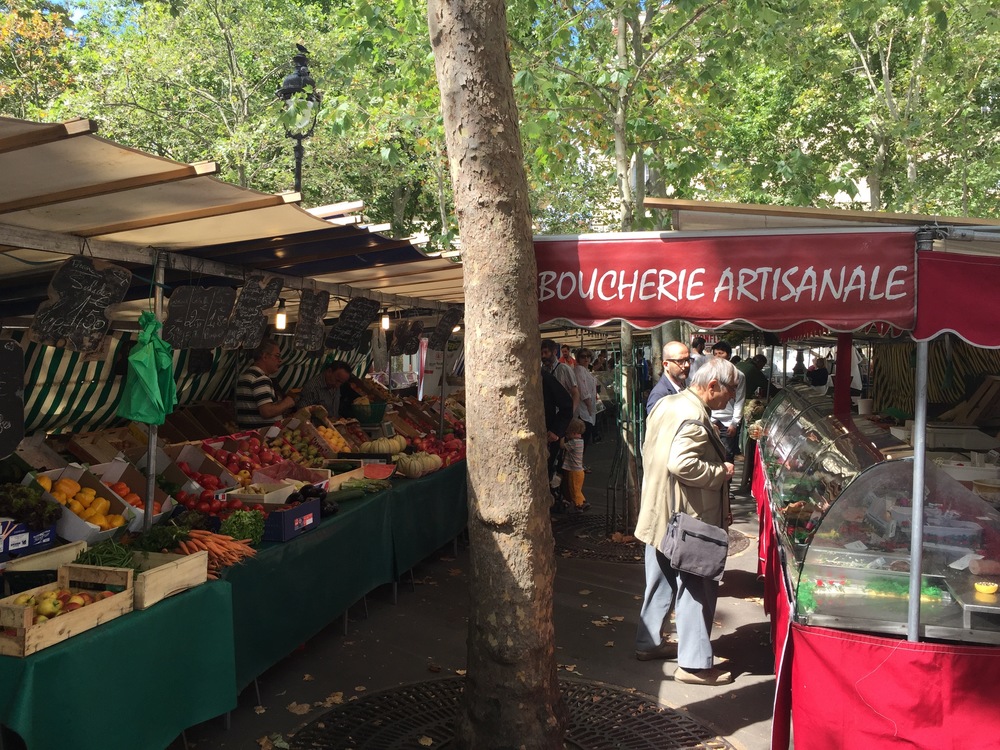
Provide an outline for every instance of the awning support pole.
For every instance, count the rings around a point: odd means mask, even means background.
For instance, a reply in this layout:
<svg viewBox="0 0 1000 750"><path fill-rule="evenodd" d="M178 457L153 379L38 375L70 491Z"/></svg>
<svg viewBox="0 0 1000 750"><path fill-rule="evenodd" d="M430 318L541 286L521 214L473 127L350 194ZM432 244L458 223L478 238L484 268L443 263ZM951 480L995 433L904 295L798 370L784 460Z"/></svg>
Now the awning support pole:
<svg viewBox="0 0 1000 750"><path fill-rule="evenodd" d="M836 373L834 380L834 415L846 424L849 419L851 408L851 397L850 388L852 380L853 345L853 337L851 333L837 333L837 342Z"/></svg>
<svg viewBox="0 0 1000 750"><path fill-rule="evenodd" d="M913 642L919 641L919 626L922 560L922 547L924 508L925 459L927 412L927 387L929 348L929 342L924 341L916 343L915 401L915 416L912 434L914 454L913 465L911 540L910 551L910 571L907 632L907 640Z"/></svg>
<svg viewBox="0 0 1000 750"><path fill-rule="evenodd" d="M143 531L147 532L151 529L154 512L154 503L157 473L156 462L156 452L158 432L158 426L151 423L148 427L147 448L147 463L146 501L143 520ZM155 251L153 258L153 310L157 321L163 321L163 288L165 276L163 254Z"/></svg>

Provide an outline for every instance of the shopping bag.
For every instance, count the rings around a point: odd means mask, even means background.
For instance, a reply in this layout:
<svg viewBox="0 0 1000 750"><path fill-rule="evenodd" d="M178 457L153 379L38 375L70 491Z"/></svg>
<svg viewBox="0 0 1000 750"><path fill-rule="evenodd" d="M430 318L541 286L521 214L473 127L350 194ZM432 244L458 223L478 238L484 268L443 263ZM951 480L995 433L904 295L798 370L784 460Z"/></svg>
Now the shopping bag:
<svg viewBox="0 0 1000 750"><path fill-rule="evenodd" d="M714 580L721 580L725 566L728 549L728 534L724 529L704 522L686 513L676 512L670 519L667 530L658 546L659 551L667 558L674 569Z"/></svg>

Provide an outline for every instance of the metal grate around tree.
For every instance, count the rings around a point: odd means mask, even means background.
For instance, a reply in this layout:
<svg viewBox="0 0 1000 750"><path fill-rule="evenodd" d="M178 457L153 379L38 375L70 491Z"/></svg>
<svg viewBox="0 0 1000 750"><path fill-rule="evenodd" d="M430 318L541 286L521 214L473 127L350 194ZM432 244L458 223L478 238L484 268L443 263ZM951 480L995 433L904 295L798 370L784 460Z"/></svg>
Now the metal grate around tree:
<svg viewBox="0 0 1000 750"><path fill-rule="evenodd" d="M289 740L291 750L449 750L455 747L454 731L464 685L464 677L453 677L413 684L369 695L336 707L296 732ZM733 746L710 728L684 713L663 707L651 699L625 690L590 681L560 680L560 687L569 717L565 746L577 750L674 750L702 748L716 750L733 750Z"/></svg>

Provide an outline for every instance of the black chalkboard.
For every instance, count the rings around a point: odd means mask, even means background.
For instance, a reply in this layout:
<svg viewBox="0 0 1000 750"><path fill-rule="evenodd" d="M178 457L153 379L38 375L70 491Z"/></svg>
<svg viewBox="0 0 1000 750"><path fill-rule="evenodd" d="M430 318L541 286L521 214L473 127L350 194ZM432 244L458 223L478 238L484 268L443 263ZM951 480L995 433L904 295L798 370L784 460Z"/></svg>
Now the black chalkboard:
<svg viewBox="0 0 1000 750"><path fill-rule="evenodd" d="M418 353L420 339L423 332L424 323L418 320L411 324L406 340L402 343L403 354L412 355Z"/></svg>
<svg viewBox="0 0 1000 750"><path fill-rule="evenodd" d="M267 325L267 318L263 311L273 308L279 297L282 286L281 279L273 278L265 284L263 275L249 278L240 292L223 345L224 349L240 349L251 350L257 347L263 339Z"/></svg>
<svg viewBox="0 0 1000 750"><path fill-rule="evenodd" d="M443 351L450 336L452 335L454 327L459 323L463 316L462 309L453 307L448 309L443 313L434 330L428 338L428 349L435 351Z"/></svg>
<svg viewBox="0 0 1000 750"><path fill-rule="evenodd" d="M225 340L236 299L236 289L229 287L209 287L183 286L174 290L169 299L167 318L163 325L162 337L176 349L209 349L221 346Z"/></svg>
<svg viewBox="0 0 1000 750"><path fill-rule="evenodd" d="M129 287L132 275L127 269L85 256L74 256L65 262L56 272L49 285L49 299L40 305L33 319L28 338L41 344L58 347L87 354L97 352L110 326L109 308L121 302Z"/></svg>
<svg viewBox="0 0 1000 750"><path fill-rule="evenodd" d="M324 344L325 331L323 322L329 306L329 292L323 291L302 290L300 294L300 300L293 344L294 348L309 351L316 351L322 349Z"/></svg>
<svg viewBox="0 0 1000 750"><path fill-rule="evenodd" d="M406 320L400 320L390 332L391 336L391 340L388 347L388 352L390 356L399 356L403 354L403 347L408 338L410 322Z"/></svg>
<svg viewBox="0 0 1000 750"><path fill-rule="evenodd" d="M379 302L373 299L357 297L350 299L327 337L326 344L327 348L349 351L358 348L363 342L364 336L368 328L378 315L380 308Z"/></svg>
<svg viewBox="0 0 1000 750"><path fill-rule="evenodd" d="M18 343L12 340L0 341L0 459L5 458L14 452L24 436L24 413L23 402L24 362L23 353Z"/></svg>

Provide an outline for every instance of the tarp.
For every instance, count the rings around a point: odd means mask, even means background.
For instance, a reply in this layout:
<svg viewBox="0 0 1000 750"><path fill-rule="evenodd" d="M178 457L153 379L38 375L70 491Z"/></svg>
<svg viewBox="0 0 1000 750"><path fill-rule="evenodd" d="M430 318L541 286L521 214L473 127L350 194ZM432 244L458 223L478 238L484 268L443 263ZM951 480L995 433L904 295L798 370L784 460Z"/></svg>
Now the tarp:
<svg viewBox="0 0 1000 750"><path fill-rule="evenodd" d="M848 332L877 321L910 331L915 323L917 277L915 230L907 228L857 230L802 230L704 234L642 233L535 238L540 323L561 319L590 328L620 318L641 329L647 329L678 318L711 329L742 320L762 330L780 331L805 321L814 321L831 331Z"/></svg>
<svg viewBox="0 0 1000 750"><path fill-rule="evenodd" d="M941 252L920 252L918 264L919 272L917 317L913 338L920 341L928 340L946 332L954 333L973 345L988 348L1000 348L1000 328L996 324L998 315L995 309L997 294L1000 289L1000 263L996 257L967 255Z"/></svg>

